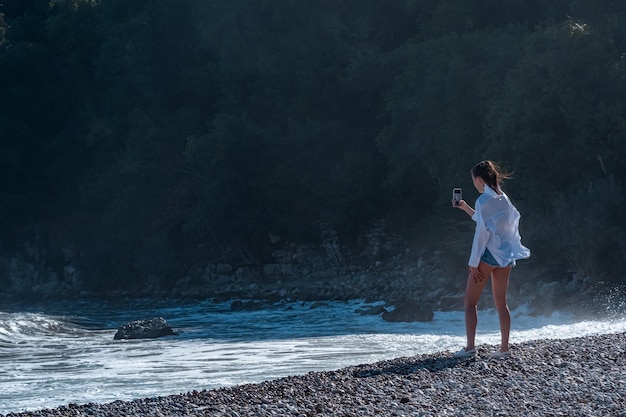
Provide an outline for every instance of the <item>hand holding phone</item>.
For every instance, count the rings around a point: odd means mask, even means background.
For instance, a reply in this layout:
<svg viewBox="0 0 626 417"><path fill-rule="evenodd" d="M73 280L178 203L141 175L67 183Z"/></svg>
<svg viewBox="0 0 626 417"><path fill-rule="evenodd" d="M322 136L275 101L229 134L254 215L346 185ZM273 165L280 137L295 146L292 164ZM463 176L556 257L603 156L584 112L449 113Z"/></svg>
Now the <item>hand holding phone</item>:
<svg viewBox="0 0 626 417"><path fill-rule="evenodd" d="M457 187L453 189L452 202L454 204L452 205L457 207L460 206L460 202L462 199L462 189Z"/></svg>

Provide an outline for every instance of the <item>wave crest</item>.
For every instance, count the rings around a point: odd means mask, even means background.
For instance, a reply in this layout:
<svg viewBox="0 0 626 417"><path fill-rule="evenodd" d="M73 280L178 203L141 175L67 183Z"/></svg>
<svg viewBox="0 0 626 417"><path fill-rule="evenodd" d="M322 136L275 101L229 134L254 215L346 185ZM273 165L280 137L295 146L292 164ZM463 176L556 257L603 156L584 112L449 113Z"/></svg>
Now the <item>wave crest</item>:
<svg viewBox="0 0 626 417"><path fill-rule="evenodd" d="M10 313L0 312L0 342L4 344L17 344L25 342L27 339L61 335L68 336L79 336L86 331L62 318L35 313Z"/></svg>

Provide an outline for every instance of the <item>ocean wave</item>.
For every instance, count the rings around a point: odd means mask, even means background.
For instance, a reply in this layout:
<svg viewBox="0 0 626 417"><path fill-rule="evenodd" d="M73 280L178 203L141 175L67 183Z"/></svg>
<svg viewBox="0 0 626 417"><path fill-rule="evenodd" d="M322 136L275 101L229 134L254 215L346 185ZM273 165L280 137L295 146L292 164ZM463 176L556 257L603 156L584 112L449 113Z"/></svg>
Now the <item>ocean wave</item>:
<svg viewBox="0 0 626 417"><path fill-rule="evenodd" d="M67 321L62 318L35 313L10 313L0 312L0 342L5 345L20 344L29 339L39 339L47 337L57 337L59 336L73 337L83 336L87 330Z"/></svg>

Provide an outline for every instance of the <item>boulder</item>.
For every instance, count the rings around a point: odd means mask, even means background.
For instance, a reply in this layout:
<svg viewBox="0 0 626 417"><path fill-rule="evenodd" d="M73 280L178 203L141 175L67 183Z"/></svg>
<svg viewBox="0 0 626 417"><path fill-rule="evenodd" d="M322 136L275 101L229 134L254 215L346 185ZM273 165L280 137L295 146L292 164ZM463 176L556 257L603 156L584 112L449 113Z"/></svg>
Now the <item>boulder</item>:
<svg viewBox="0 0 626 417"><path fill-rule="evenodd" d="M216 274L221 275L230 275L234 272L233 271L232 265L223 263L221 264L217 264L215 267Z"/></svg>
<svg viewBox="0 0 626 417"><path fill-rule="evenodd" d="M263 266L263 274L265 277L269 277L283 275L293 275L294 273L293 265L286 263L284 264L267 264Z"/></svg>
<svg viewBox="0 0 626 417"><path fill-rule="evenodd" d="M405 300L407 301L400 302L392 312L384 312L382 315L383 320L390 322L428 322L432 320L434 316L432 309L424 307L424 306L413 300Z"/></svg>
<svg viewBox="0 0 626 417"><path fill-rule="evenodd" d="M114 337L114 340L125 339L148 339L179 334L171 329L171 328L162 317L156 317L149 320L137 320L120 327Z"/></svg>

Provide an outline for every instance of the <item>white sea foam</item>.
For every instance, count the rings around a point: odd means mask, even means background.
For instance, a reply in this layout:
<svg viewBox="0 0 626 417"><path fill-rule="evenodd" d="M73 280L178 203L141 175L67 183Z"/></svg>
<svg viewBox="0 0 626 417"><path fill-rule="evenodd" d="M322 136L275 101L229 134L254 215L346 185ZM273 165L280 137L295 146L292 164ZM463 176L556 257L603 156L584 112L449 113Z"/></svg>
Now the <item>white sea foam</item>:
<svg viewBox="0 0 626 417"><path fill-rule="evenodd" d="M231 311L228 303L201 303L178 305L173 302L154 307L153 301L125 304L87 303L40 306L40 310L24 312L17 308L0 313L0 413L4 413L54 407L71 403L104 402L158 396L208 388L255 382L312 371L330 370L352 365L417 354L456 350L465 343L463 312L436 312L433 321L426 323L386 323L378 316L363 316L354 312L364 304L360 301L328 303L316 308L310 303L278 304L259 311ZM513 313L512 343L545 338L564 338L626 331L626 319L617 319L579 322L567 315L555 313L548 317L531 317L521 308ZM117 326L132 320L162 315L179 332L180 336L151 340L113 341ZM500 339L497 317L493 311L480 311L477 344L498 344Z"/></svg>

